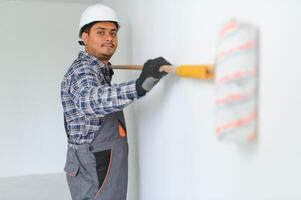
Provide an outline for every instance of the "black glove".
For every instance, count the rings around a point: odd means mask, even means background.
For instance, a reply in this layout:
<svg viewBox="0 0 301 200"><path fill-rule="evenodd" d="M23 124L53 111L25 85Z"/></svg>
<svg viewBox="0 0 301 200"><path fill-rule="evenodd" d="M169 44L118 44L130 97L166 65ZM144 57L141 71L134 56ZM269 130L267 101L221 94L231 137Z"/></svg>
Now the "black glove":
<svg viewBox="0 0 301 200"><path fill-rule="evenodd" d="M147 92L151 90L156 83L158 83L161 78L167 74L166 72L160 72L159 69L162 65L172 65L162 57L158 57L158 58L147 60L149 61L146 61L143 67L143 69L139 77L136 81L136 88L138 96L144 96L146 93Z"/></svg>

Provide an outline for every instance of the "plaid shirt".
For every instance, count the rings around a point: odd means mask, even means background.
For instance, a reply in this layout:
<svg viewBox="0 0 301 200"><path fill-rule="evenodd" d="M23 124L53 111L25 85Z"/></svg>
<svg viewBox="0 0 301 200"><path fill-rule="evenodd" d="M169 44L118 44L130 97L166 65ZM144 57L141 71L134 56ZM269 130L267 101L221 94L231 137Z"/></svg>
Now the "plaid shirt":
<svg viewBox="0 0 301 200"><path fill-rule="evenodd" d="M138 98L135 85L135 81L126 82L121 84L117 84L111 85L110 83L113 71L109 70L107 66L95 57L85 52L81 51L76 59L66 73L61 84L61 99L65 117L66 118L67 126L68 142L78 144L90 144L94 138L95 133L97 133L102 125L105 115L111 113L122 110L126 106Z"/></svg>

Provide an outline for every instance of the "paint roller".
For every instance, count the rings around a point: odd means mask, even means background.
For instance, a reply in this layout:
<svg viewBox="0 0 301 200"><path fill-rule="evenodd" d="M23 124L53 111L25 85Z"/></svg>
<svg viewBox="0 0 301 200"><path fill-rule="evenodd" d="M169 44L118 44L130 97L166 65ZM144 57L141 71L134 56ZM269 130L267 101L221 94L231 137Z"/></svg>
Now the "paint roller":
<svg viewBox="0 0 301 200"><path fill-rule="evenodd" d="M239 143L244 143L252 141L256 138L257 110L257 92L258 42L257 30L253 25L233 20L231 20L222 26L219 32L219 42L217 46L217 51L214 65L182 65L175 67L166 65L161 67L159 71L164 71L168 73L173 73L180 77L188 77L202 79L214 79L216 91L216 114L215 133L219 140L229 141ZM133 65L113 65L112 68L117 69L121 69L142 70L143 66Z"/></svg>

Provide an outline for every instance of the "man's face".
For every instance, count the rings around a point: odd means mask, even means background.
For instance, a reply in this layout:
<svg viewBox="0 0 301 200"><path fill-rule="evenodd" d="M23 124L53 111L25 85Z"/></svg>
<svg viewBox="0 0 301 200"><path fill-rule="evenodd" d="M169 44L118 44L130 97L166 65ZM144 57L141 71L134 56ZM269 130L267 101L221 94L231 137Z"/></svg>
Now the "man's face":
<svg viewBox="0 0 301 200"><path fill-rule="evenodd" d="M86 51L105 63L107 63L116 50L118 44L117 31L118 31L115 23L111 22L96 22L90 29L89 33L82 32L82 40L84 41L85 45L85 49Z"/></svg>

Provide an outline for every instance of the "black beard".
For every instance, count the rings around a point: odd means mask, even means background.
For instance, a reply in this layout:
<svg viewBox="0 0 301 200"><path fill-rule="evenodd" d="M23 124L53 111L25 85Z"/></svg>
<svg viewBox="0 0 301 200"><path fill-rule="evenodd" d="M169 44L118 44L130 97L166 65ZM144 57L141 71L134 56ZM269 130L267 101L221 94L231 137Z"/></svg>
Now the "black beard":
<svg viewBox="0 0 301 200"><path fill-rule="evenodd" d="M107 55L103 54L99 56L98 59L105 62L108 62L112 56L113 55Z"/></svg>

